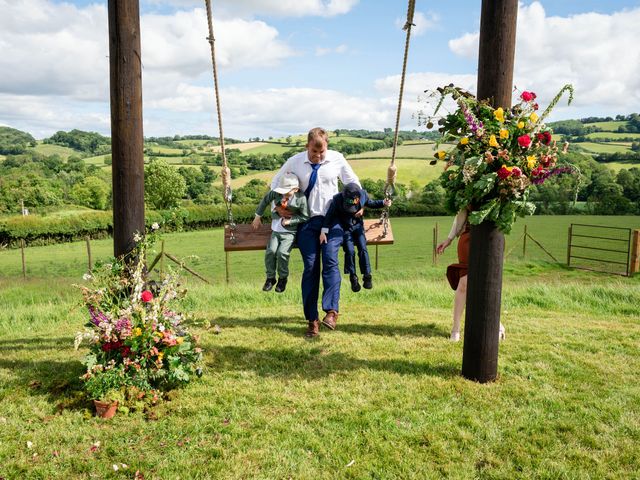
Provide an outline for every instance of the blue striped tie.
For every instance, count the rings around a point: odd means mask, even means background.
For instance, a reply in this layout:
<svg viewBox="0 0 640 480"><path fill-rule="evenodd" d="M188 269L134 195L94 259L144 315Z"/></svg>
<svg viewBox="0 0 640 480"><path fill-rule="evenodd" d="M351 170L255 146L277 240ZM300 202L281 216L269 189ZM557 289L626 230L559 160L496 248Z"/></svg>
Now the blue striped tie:
<svg viewBox="0 0 640 480"><path fill-rule="evenodd" d="M312 170L311 177L310 175L308 186L304 192L305 196L308 198L309 196L311 191L315 185L317 181L318 168L322 165L319 163L315 164L311 163Z"/></svg>

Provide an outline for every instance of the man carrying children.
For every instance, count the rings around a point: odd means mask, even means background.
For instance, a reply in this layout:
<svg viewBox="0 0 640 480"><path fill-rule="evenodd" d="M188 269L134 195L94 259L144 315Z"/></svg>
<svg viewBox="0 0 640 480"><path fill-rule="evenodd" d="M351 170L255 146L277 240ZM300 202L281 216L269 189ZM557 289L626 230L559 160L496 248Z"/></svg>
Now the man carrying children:
<svg viewBox="0 0 640 480"><path fill-rule="evenodd" d="M300 189L307 198L310 219L298 228L297 243L301 253L304 267L301 285L304 315L308 322L307 337L311 338L318 335L320 323L318 309L319 286L321 273L323 282L322 310L326 313L321 323L331 330L335 329L338 320L341 278L338 260L338 254L343 241L344 232L339 222L335 224L326 233L326 243L320 244L319 239L325 215L332 199L338 192L338 178L345 184L355 183L360 186L359 180L343 155L336 151L328 150L328 134L323 128L313 128L308 133L306 150L289 158L274 177L271 188L279 186L280 178L288 172L294 173L299 180ZM275 209L282 218L291 214L276 205Z"/></svg>

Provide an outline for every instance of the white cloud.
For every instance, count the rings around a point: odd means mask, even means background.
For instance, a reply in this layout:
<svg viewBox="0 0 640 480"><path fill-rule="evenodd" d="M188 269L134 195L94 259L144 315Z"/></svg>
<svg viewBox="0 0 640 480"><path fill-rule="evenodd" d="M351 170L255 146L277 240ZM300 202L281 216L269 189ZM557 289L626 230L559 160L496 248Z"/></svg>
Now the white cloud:
<svg viewBox="0 0 640 480"><path fill-rule="evenodd" d="M348 47L346 45L342 44L334 48L317 47L315 53L316 56L324 56L332 53L343 54L347 52L348 51Z"/></svg>
<svg viewBox="0 0 640 480"><path fill-rule="evenodd" d="M414 24L411 31L413 35L419 36L430 30L434 29L438 24L440 20L440 16L432 12L424 13L417 11L414 14L413 24ZM399 28L403 28L406 22L406 17L404 18L397 18L395 23Z"/></svg>
<svg viewBox="0 0 640 480"><path fill-rule="evenodd" d="M296 17L313 16L330 17L348 13L360 0L222 0L216 2L212 7L214 16L227 17L239 16L244 17L254 17L260 15L266 15L284 17ZM170 5L181 8L190 8L202 5L202 0L145 0L147 5Z"/></svg>
<svg viewBox="0 0 640 480"><path fill-rule="evenodd" d="M640 23L640 8L619 11L609 14L589 13L574 15L567 17L547 16L542 4L536 1L527 6L521 5L519 10L514 78L514 84L522 90L534 90L539 94L543 107L552 98L562 85L570 82L576 89L575 104L578 108L599 106L609 112L614 111L622 112L640 109L640 43L637 39L637 27ZM479 34L468 33L449 42L450 49L456 54L470 58L477 58Z"/></svg>

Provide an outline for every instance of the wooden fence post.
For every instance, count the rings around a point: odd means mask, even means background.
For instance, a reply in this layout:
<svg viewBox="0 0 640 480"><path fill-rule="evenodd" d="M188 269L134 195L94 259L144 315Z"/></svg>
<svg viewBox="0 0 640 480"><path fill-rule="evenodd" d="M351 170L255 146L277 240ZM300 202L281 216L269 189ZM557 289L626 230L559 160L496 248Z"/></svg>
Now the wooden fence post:
<svg viewBox="0 0 640 480"><path fill-rule="evenodd" d="M23 275L23 279L26 279L26 271L25 252L25 243L24 239L20 239L21 250L22 270Z"/></svg>
<svg viewBox="0 0 640 480"><path fill-rule="evenodd" d="M523 246L523 259L527 258L526 257L527 238L528 234L527 231L527 227L526 223L524 227Z"/></svg>
<svg viewBox="0 0 640 480"><path fill-rule="evenodd" d="M90 243L90 236L87 236L85 240L86 240L86 244L88 257L88 271L91 272L92 270L92 257Z"/></svg>
<svg viewBox="0 0 640 480"><path fill-rule="evenodd" d="M630 276L640 272L640 229L634 229L632 236L631 257L630 272Z"/></svg>
<svg viewBox="0 0 640 480"><path fill-rule="evenodd" d="M571 257L571 253L572 233L572 226L571 224L568 228L568 233L567 254L567 264L568 268L570 265Z"/></svg>

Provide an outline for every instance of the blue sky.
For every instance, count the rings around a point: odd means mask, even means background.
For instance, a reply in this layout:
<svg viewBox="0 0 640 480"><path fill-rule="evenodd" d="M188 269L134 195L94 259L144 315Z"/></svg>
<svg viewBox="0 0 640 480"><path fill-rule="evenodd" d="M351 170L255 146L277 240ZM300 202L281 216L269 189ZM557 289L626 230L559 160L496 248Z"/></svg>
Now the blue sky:
<svg viewBox="0 0 640 480"><path fill-rule="evenodd" d="M394 125L405 33L401 30L406 14L406 2L383 0L213 0L225 135L240 138L278 136L303 132L311 127L380 129ZM109 134L108 47L106 1L0 0L0 44L4 45L0 65L0 123L31 132L39 139L58 131L76 128ZM614 115L640 111L640 49L636 36L640 15L640 1L543 1L520 1L515 76L517 88L536 91L543 107L566 82L576 87L576 99L572 107L558 106L551 119ZM212 76L206 34L204 0L140 0L142 37L144 126L146 136L202 133L217 135ZM421 92L449 82L474 90L477 65L477 40L481 1L438 2L417 0L401 128L420 129L414 116L420 108L429 110Z"/></svg>

